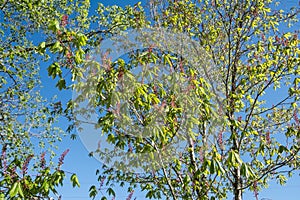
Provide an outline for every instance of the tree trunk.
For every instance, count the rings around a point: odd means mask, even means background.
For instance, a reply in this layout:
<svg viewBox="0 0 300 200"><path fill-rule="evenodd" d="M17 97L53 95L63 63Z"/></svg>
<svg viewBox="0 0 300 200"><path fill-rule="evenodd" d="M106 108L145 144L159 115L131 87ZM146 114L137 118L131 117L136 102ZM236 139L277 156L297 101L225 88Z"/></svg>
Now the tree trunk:
<svg viewBox="0 0 300 200"><path fill-rule="evenodd" d="M235 170L235 175L234 190L234 200L242 200L242 180L240 174L240 167L237 167Z"/></svg>

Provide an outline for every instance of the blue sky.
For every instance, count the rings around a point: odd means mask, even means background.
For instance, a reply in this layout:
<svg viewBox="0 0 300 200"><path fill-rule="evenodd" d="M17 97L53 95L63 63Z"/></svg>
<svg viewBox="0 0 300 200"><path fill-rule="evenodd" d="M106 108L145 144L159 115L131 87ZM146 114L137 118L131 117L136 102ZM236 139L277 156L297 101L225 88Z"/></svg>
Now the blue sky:
<svg viewBox="0 0 300 200"><path fill-rule="evenodd" d="M97 160L88 156L88 152L78 137L75 141L66 137L60 146L60 152L62 152L69 147L70 151L65 160L65 162L62 168L67 171L76 173L78 175L81 186L80 188L72 188L70 181L65 181L64 185L59 191L63 200L75 199L88 200L89 198L88 193L89 187L93 184L97 184L97 176L95 175L96 169L101 169L101 163ZM294 177L288 181L284 187L271 182L270 187L264 190L259 193L259 199L264 199L280 200L284 199L293 200L298 200L300 185L299 176L297 172ZM55 89L55 83L51 79L47 77L46 66L41 66L42 70L41 74L44 87L42 92L47 98L53 95L57 95L62 101L66 101L72 97L72 91L58 91ZM102 1L98 1L106 5L117 5L124 6L129 4L132 5L138 2L134 0L121 1L119 0L104 0ZM116 200L124 200L128 195L127 191L123 188L116 187L115 191L117 195ZM295 4L296 0L287 0L289 1L284 1L285 3L281 5L283 9ZM141 193L135 192L132 199L143 200L143 196ZM245 200L250 200L255 199L253 193L246 193L244 197ZM97 0L91 0L92 8L97 8ZM62 128L66 128L63 120L59 124ZM141 1L145 4L145 1Z"/></svg>

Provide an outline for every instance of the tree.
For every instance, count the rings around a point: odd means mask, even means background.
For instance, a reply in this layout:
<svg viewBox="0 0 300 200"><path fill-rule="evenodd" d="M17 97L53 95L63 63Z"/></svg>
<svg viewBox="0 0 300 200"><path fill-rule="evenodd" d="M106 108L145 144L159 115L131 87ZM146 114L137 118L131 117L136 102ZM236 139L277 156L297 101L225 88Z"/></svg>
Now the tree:
<svg viewBox="0 0 300 200"><path fill-rule="evenodd" d="M65 134L62 129L54 125L62 112L62 106L60 102L55 102L55 99L49 101L40 95L41 84L39 73L40 60L47 60L48 58L45 52L45 47L51 47L53 52L55 43L51 42L45 46L44 34L49 36L48 41L51 37L51 28L58 25L55 20L60 19L64 13L72 13L73 6L68 2L48 1L13 1L5 0L1 2L0 38L1 36L0 49L0 144L1 149L0 172L0 199L39 199L50 198L49 196L56 193L56 187L62 184L65 177L65 171L61 170L61 166L68 150L63 153L56 164L54 160L56 153L55 149L57 144ZM79 185L76 175L74 173L70 178L74 186ZM34 39L37 36L38 40Z"/></svg>
<svg viewBox="0 0 300 200"><path fill-rule="evenodd" d="M128 42L121 31L110 32L113 28L122 27L126 30L124 23L131 27L138 23L138 28L149 28L150 22L156 32L138 30L141 37L138 42L150 44L137 50L133 48L131 42L118 46L126 49L124 56L115 60L108 58L113 56L109 51L105 52L105 44L100 42L100 50L93 53L102 56L100 64L94 59L85 60L82 68L85 73L77 79L78 83L73 86L79 94L71 106L78 117L76 122L79 126L96 113L100 113L97 122L88 122L101 130L107 137L107 141L115 147L113 151L101 146L91 153L105 162L98 179L101 183L111 187L107 191L109 195L116 196L112 188L117 182L122 186L130 183L128 190L131 194L136 186L147 192L146 198L189 199L226 199L228 193L232 193L235 200L241 200L244 190L253 190L257 198L257 192L266 187L269 179L275 179L284 184L287 176L291 176L295 170L299 169L299 122L298 117L299 107L299 45L298 32L289 28L298 20L299 8L294 8L287 11L279 10L278 3L272 0L238 1L197 1L182 0L178 1L149 1L152 7L148 23L139 3L132 10L128 6L126 11L138 11L133 18L127 18L127 13L114 7L108 9L110 14L105 14L105 9L99 9L104 20L102 33L111 33L118 36L111 41ZM172 41L168 44L160 44L158 40L169 33L188 35L193 41L187 45L188 50L181 53L172 48L167 49L162 46L172 46ZM203 50L207 52L210 63L201 63ZM90 192L91 197L96 197L99 188L92 186ZM176 148L185 140L187 145L178 152ZM161 28L165 31L161 38L155 34ZM140 169L139 173L127 169ZM103 34L104 39L112 34ZM273 100L272 95L281 96ZM129 37L136 36L130 32ZM190 58L190 51L194 52Z"/></svg>
<svg viewBox="0 0 300 200"><path fill-rule="evenodd" d="M90 196L94 198L105 183L108 195L115 196L113 188L116 183L128 188L129 200L137 186L146 192L146 198L189 199L225 199L231 192L236 200L241 200L243 192L248 189L256 192L265 187L270 179L276 179L282 184L299 166L299 122L298 118L299 104L299 45L298 32L292 32L291 26L297 21L299 9L295 8L288 11L279 10L274 0L219 1L215 0L199 1L181 0L149 1L150 9L145 11L140 3L122 8L117 6L105 7L100 3L95 12L89 15L90 4L88 0L76 1L24 1L3 1L1 11L4 19L1 25L3 44L0 52L3 96L1 100L1 124L4 129L0 134L10 134L14 137L1 137L2 146L1 173L7 176L1 180L1 191L6 198L45 197L61 183L64 173L59 167L67 151L63 154L55 171L44 168L43 153L37 164L41 179L35 180L27 174L27 167L32 156L25 151L27 144L22 142L33 136L23 122L29 120L38 132L52 133L51 125L56 115L65 115L75 123L70 125L69 132L75 127L84 128L84 124L92 124L97 131L101 131L108 142L114 148L112 152L101 143L91 154L104 161L103 169L96 171L101 187L91 186ZM68 102L67 107L58 103L49 108L42 103L40 97L30 98L38 85L35 61L52 57L48 71L49 76L56 80L58 89L73 89L76 94L74 99ZM123 55L116 58L106 45L118 48ZM11 146L16 141L25 145L20 145L19 155ZM40 41L30 40L30 33L42 36ZM32 118L23 116L13 121L14 115L31 113ZM76 176L71 176L73 186L79 185ZM280 99L270 99L278 91ZM8 107L11 102L17 107ZM90 121L95 116L99 117L94 121ZM26 187L30 181L32 187ZM8 155L11 160L6 161Z"/></svg>

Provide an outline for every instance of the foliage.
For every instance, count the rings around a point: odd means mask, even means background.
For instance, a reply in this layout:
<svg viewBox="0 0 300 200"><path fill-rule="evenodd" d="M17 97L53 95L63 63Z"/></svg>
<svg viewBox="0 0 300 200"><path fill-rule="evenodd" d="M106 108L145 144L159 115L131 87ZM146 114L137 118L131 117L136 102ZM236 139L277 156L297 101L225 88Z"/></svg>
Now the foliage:
<svg viewBox="0 0 300 200"><path fill-rule="evenodd" d="M50 192L56 192L55 187L62 183L65 172L56 167L53 160L55 156L56 142L61 140L65 134L60 128L55 126L58 117L62 111L61 102L55 102L55 99L48 101L40 95L41 83L39 75L39 69L40 61L49 59L49 56L45 55L43 43L40 46L35 38L38 37L40 41L46 40L43 34L50 34L51 22L61 18L62 13L72 13L72 6L67 5L67 1L15 1L5 0L0 2L1 7L0 34L0 91L0 145L2 152L0 166L1 170L0 174L0 199L27 199L35 197L49 197ZM41 152L48 152L46 155ZM39 158L40 153L43 157ZM58 162L58 166L62 165Z"/></svg>
<svg viewBox="0 0 300 200"><path fill-rule="evenodd" d="M1 104L2 125L6 132L15 137L2 139L2 146L10 157L19 159L6 161L20 171L17 179L5 179L6 188L5 192L13 198L23 196L18 188L29 178L21 169L27 165L31 157L26 154L19 158L9 144L16 138L21 144L19 152L24 152L27 147L23 141L32 137L24 120L35 122L33 128L42 133L54 133L51 128L56 115L67 114L70 120L75 120L69 130L83 124L77 116L88 116L99 113L95 128L99 128L116 150L110 152L101 147L90 154L105 160L103 168L97 172L101 187L91 186L90 195L94 199L104 184L108 186L107 192L111 197L116 195L113 189L116 183L128 188L130 200L136 187L146 192L146 198L189 199L226 199L231 192L236 200L241 200L244 190L256 191L266 187L269 179L276 179L282 184L299 166L299 68L299 34L291 28L297 21L299 9L279 10L276 1L268 0L223 1L205 0L149 1L150 10L144 10L140 3L123 8L116 6L104 7L101 3L93 14L89 15L89 0L77 1L25 1L4 1L0 9L5 20L1 21L2 41L0 52L1 78L2 99ZM65 110L58 104L53 104L54 108L48 108L38 94L31 98L39 83L36 77L39 58L46 60L52 58L47 74L57 81L58 89L72 89L79 94L74 101L69 101ZM110 60L110 51L103 52L105 39L124 42L132 29L137 30L141 41L149 45L135 50L129 42L119 47L128 50L119 59ZM52 173L46 168L39 169L44 181L59 173L63 177L63 171L57 170ZM41 185L43 181L31 179L34 186L31 193L42 187L41 195L47 194L47 187ZM43 35L41 41L32 41L33 34ZM79 185L77 178L72 176L73 186ZM127 163L112 159L126 157ZM52 190L59 182L50 182ZM98 62L94 55L101 56L102 62ZM15 107L7 106L12 98ZM11 116L23 113L19 119ZM144 31L151 26L155 31ZM54 141L59 135L51 134ZM30 113L29 117L24 117L24 113ZM185 148L179 148L182 141ZM82 107L87 101L89 106ZM131 169L139 169L138 173Z"/></svg>
<svg viewBox="0 0 300 200"><path fill-rule="evenodd" d="M240 200L244 191L248 189L256 192L265 187L270 179L277 179L281 185L285 183L286 175L291 176L293 171L299 168L299 122L298 117L299 107L299 43L298 32L288 28L297 22L299 9L279 10L275 1L268 0L242 1L197 1L181 0L183 1L151 1L153 18L143 23L141 27L149 27L149 23L154 27L165 28L166 32L187 35L202 46L210 54L211 65L203 68L214 69L211 73L204 73L202 64L187 62L191 60L198 61L202 59L200 54L193 58L186 58L178 53L161 49L157 43L152 47L129 51L125 59L109 60L109 52L104 56L105 62L86 61L84 69L93 69L78 79L75 89L81 92L77 100L72 104L73 108L88 98L89 106L98 109L100 113L97 125L107 137L107 141L123 152L124 158L129 159L127 163L120 160L116 161L114 166L104 165L103 173L99 175L99 180L106 180L106 184L112 186L117 182L122 186L125 182L130 184L129 191L138 186L147 193L146 198L160 198L164 196L173 199L226 199L231 192L236 200ZM108 152L100 147L92 154L98 156L108 164L114 156L122 156L114 151ZM110 14L104 16L110 23L117 24L127 17L122 11L113 12L112 20ZM172 146L174 140L179 141L187 141L187 146L180 154L174 153ZM133 72L137 69L163 65L169 68L167 72L157 67L145 70L140 80ZM142 168L141 173L124 170L129 167ZM79 115L90 114L89 109L78 110ZM98 188L91 187L91 196L95 197ZM110 28L103 26L103 32L110 32ZM155 36L148 36L148 40L155 41ZM161 78L153 78L158 74ZM114 192L107 191L114 196ZM111 34L120 34L118 31ZM274 95L279 98L272 99Z"/></svg>

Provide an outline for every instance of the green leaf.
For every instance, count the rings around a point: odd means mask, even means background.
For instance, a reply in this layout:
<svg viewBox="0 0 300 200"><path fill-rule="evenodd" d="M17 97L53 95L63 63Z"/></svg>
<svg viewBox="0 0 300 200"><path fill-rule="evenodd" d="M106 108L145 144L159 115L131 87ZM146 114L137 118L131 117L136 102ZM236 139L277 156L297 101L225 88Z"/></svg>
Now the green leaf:
<svg viewBox="0 0 300 200"><path fill-rule="evenodd" d="M60 88L59 89L59 90L66 89L66 83L65 79L62 78L57 82L56 87Z"/></svg>
<svg viewBox="0 0 300 200"><path fill-rule="evenodd" d="M60 78L62 74L62 71L58 62L54 62L53 64L49 66L47 70L48 70L48 74L50 77L51 75L53 79L56 78L57 74Z"/></svg>
<svg viewBox="0 0 300 200"><path fill-rule="evenodd" d="M63 48L61 45L62 44L58 41L54 43L50 48L51 52L54 53L58 52L62 52Z"/></svg>
<svg viewBox="0 0 300 200"><path fill-rule="evenodd" d="M76 174L73 174L70 179L72 183L72 186L75 187L77 186L80 187L80 182L79 184L78 177L77 178Z"/></svg>
<svg viewBox="0 0 300 200"><path fill-rule="evenodd" d="M48 193L49 191L49 186L50 188L48 180L46 180L44 181L42 186L45 192Z"/></svg>
<svg viewBox="0 0 300 200"><path fill-rule="evenodd" d="M241 168L241 175L246 177L247 178L248 178L250 174L249 175L249 171L247 165L244 163L242 163Z"/></svg>
<svg viewBox="0 0 300 200"><path fill-rule="evenodd" d="M89 192L89 197L93 198L94 199L98 193L97 188L96 190L96 185L95 187L94 185L90 187Z"/></svg>
<svg viewBox="0 0 300 200"><path fill-rule="evenodd" d="M46 47L46 44L47 43L44 42L40 43L40 44L37 49L38 53L41 53L39 54L44 55Z"/></svg>
<svg viewBox="0 0 300 200"><path fill-rule="evenodd" d="M285 146L281 145L280 144L278 152L281 154L282 153L285 151L289 151L288 150Z"/></svg>
<svg viewBox="0 0 300 200"><path fill-rule="evenodd" d="M218 169L218 174L219 176L225 173L225 171L221 164L218 160L214 161L216 162Z"/></svg>
<svg viewBox="0 0 300 200"><path fill-rule="evenodd" d="M170 55L166 54L163 56L164 64L168 63L170 67L171 66L172 68L173 65L170 58Z"/></svg>
<svg viewBox="0 0 300 200"><path fill-rule="evenodd" d="M114 196L115 198L115 193L113 189L112 188L108 188L107 191L108 194Z"/></svg>
<svg viewBox="0 0 300 200"><path fill-rule="evenodd" d="M47 43L44 42L40 43L39 47L43 49L45 49L46 45L46 44Z"/></svg>
<svg viewBox="0 0 300 200"><path fill-rule="evenodd" d="M60 28L59 21L55 20L54 20L50 22L49 26L49 30L52 30L54 32L58 31Z"/></svg>
<svg viewBox="0 0 300 200"><path fill-rule="evenodd" d="M18 193L18 183L20 182L15 182L10 189L9 193L10 197L15 197Z"/></svg>
<svg viewBox="0 0 300 200"><path fill-rule="evenodd" d="M79 34L78 35L78 42L79 46L85 46L88 38L83 34L81 33Z"/></svg>
<svg viewBox="0 0 300 200"><path fill-rule="evenodd" d="M243 163L239 155L239 154L234 151L233 152L234 157L238 164L242 164Z"/></svg>

